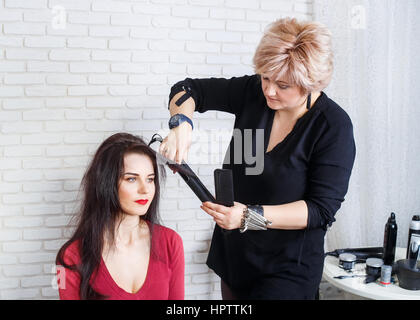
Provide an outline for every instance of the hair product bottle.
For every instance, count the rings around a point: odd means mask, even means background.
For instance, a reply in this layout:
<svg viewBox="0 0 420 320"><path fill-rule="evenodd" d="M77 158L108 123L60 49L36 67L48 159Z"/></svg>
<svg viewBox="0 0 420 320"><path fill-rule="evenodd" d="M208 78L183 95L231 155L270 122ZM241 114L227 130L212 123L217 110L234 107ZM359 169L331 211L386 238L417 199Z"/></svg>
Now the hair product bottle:
<svg viewBox="0 0 420 320"><path fill-rule="evenodd" d="M392 212L386 224L385 223L384 241L383 248L384 246L383 256L384 264L387 265L392 265L395 259L395 254L397 234L397 226L395 217L395 213Z"/></svg>
<svg viewBox="0 0 420 320"><path fill-rule="evenodd" d="M416 244L420 241L420 215L414 215L410 224L408 239L407 248L406 259L417 259L418 249ZM413 256L408 256L411 255Z"/></svg>

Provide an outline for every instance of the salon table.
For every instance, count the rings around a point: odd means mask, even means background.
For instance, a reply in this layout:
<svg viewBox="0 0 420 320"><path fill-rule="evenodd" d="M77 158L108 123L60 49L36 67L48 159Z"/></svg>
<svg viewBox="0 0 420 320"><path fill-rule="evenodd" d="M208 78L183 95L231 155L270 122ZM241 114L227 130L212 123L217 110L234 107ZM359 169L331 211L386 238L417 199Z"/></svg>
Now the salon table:
<svg viewBox="0 0 420 320"><path fill-rule="evenodd" d="M334 276L349 275L365 275L365 263L357 263L353 272L349 273L338 266L339 260L337 257L331 256L327 256L325 259L323 273L323 278L331 284L345 292L345 297L350 299L349 293L356 296L369 299L378 300L420 300L420 290L410 290L404 289L398 286L398 282L385 286L379 285L379 279L375 282L364 284L365 277L359 277L340 279L335 279ZM402 259L405 259L406 252L406 248L396 248L395 261ZM393 274L393 278L398 281L397 276Z"/></svg>

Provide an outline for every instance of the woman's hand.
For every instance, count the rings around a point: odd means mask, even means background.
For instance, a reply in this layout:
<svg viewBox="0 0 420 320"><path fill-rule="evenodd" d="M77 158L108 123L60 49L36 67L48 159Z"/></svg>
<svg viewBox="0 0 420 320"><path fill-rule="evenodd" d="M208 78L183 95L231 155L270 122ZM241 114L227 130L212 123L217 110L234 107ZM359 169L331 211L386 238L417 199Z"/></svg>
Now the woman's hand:
<svg viewBox="0 0 420 320"><path fill-rule="evenodd" d="M200 209L202 209L211 216L212 216L214 221L222 228L226 230L240 229L243 215L243 211L246 206L238 202L234 202L234 206L228 207L210 202L204 202Z"/></svg>
<svg viewBox="0 0 420 320"><path fill-rule="evenodd" d="M188 156L188 152L191 145L192 135L192 129L191 125L187 122L182 122L179 126L174 128L170 130L168 136L164 138L159 148L159 153L160 153L167 158L180 164L183 160L186 161Z"/></svg>

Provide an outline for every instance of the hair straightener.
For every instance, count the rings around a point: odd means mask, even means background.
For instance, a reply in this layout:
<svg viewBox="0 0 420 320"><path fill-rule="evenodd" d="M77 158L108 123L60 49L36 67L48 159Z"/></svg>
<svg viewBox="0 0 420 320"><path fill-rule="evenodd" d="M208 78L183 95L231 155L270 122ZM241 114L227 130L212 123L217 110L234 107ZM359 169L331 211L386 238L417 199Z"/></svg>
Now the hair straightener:
<svg viewBox="0 0 420 320"><path fill-rule="evenodd" d="M216 199L209 191L189 166L183 160L181 164L179 164L165 157L157 151L155 151L157 159L157 161L166 165L173 171L178 173L202 203L208 201L228 206L233 206L233 189L232 174L230 170L222 169L217 169L214 171L215 183ZM157 141L162 142L163 140L159 134L154 134L148 146Z"/></svg>
<svg viewBox="0 0 420 320"><path fill-rule="evenodd" d="M383 258L383 247L366 247L364 248L353 248L337 249L333 251L325 253L325 256L329 255L332 256L339 257L340 254L344 253L348 253L352 254L356 256L356 263L365 263L367 258Z"/></svg>

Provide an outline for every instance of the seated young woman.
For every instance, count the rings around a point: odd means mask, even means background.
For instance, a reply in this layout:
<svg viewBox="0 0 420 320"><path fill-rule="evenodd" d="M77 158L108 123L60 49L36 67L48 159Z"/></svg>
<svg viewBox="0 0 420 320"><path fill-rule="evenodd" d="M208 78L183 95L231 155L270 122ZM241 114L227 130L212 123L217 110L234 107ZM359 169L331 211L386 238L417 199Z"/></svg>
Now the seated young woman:
<svg viewBox="0 0 420 320"><path fill-rule="evenodd" d="M60 249L56 257L58 286L60 299L163 300L184 300L184 271L185 265L182 239L176 232L159 224L158 210L160 193L159 179L164 175L164 170L157 165L155 153L141 138L127 133L117 133L106 139L99 147L82 180L83 198L76 228L74 234Z"/></svg>

